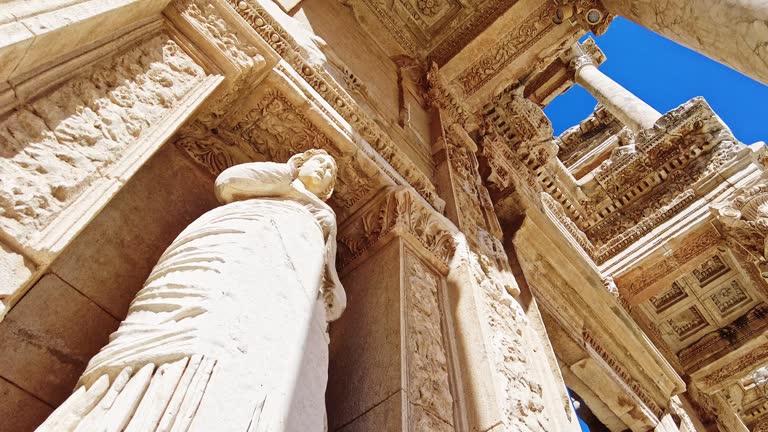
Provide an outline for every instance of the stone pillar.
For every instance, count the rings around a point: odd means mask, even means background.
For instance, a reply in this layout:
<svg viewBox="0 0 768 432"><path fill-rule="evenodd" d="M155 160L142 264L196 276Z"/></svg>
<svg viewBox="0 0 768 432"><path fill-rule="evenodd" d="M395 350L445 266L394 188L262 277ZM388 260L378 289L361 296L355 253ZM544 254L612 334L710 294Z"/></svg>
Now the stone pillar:
<svg viewBox="0 0 768 432"><path fill-rule="evenodd" d="M631 20L659 34L731 67L760 82L768 85L768 4L763 0L664 0L641 0L637 1L619 0L602 0L605 6L611 14L619 15Z"/></svg>
<svg viewBox="0 0 768 432"><path fill-rule="evenodd" d="M328 402L328 430L350 432L379 430L384 431L421 431L448 432L465 429L456 393L456 382L451 372L455 357L452 342L456 338L447 324L450 313L446 301L448 263L453 253L454 241L449 221L424 205L414 191L404 188L390 191L374 200L359 217L351 216L340 228L339 263L342 269L342 281L350 287L348 294L351 306L342 318L330 327L330 356L329 383L326 398ZM419 233L411 228L423 222L431 224L434 231ZM366 220L381 225L369 226Z"/></svg>
<svg viewBox="0 0 768 432"><path fill-rule="evenodd" d="M654 123L662 116L659 112L601 72L596 66L591 56L578 45L573 47L571 66L574 76L573 80L587 90L619 120L634 132L653 127Z"/></svg>

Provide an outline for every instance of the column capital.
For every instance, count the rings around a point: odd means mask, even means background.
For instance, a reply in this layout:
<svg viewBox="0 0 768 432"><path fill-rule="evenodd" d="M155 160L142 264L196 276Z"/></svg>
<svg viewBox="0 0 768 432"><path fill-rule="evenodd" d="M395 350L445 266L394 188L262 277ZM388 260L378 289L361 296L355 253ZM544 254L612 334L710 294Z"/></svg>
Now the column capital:
<svg viewBox="0 0 768 432"><path fill-rule="evenodd" d="M577 42L571 48L566 59L568 63L569 70L574 76L583 66L592 65L597 67L606 61L607 57L603 52L596 44L594 40L590 37L581 44Z"/></svg>

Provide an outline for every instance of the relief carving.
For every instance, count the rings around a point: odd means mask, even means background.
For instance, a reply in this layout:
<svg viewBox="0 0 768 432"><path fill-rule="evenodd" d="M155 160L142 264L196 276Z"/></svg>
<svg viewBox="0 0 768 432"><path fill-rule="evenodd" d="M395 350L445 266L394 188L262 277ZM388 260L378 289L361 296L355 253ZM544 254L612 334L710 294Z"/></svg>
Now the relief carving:
<svg viewBox="0 0 768 432"><path fill-rule="evenodd" d="M93 183L106 175L107 170L138 144L154 126L161 123L207 75L168 35L161 33L139 43L114 57L103 60L83 70L80 74L49 93L17 109L0 121L0 212L0 228L12 237L21 240L44 228Z"/></svg>
<svg viewBox="0 0 768 432"><path fill-rule="evenodd" d="M633 378L615 357L603 347L588 328L582 328L582 337L585 344L591 351L604 361L606 365L610 368L649 409L658 417L662 416L662 410L646 392L641 384L637 380Z"/></svg>
<svg viewBox="0 0 768 432"><path fill-rule="evenodd" d="M768 345L765 344L751 350L737 359L704 376L697 380L704 389L709 389L722 384L726 381L746 374L760 365L768 361Z"/></svg>
<svg viewBox="0 0 768 432"><path fill-rule="evenodd" d="M766 243L768 236L768 181L764 175L749 186L736 191L728 202L716 204L711 208L717 218L724 233L729 240L752 256L754 261L764 261L766 257Z"/></svg>
<svg viewBox="0 0 768 432"><path fill-rule="evenodd" d="M406 252L405 260L407 284L406 296L407 324L408 399L414 409L425 411L416 421L415 430L444 431L453 431L453 399L450 391L448 358L442 326L438 276L429 270L411 252Z"/></svg>
<svg viewBox="0 0 768 432"><path fill-rule="evenodd" d="M343 268L389 233L393 231L410 234L443 265L446 269L456 250L456 241L454 237L459 233L450 222L423 203L408 187L397 187L386 191L384 196L377 201L374 206L349 222L341 229L339 257L339 266Z"/></svg>
<svg viewBox="0 0 768 432"><path fill-rule="evenodd" d="M692 306L678 313L670 319L667 322L678 337L678 338L682 340L707 326L708 324L701 312L696 306Z"/></svg>
<svg viewBox="0 0 768 432"><path fill-rule="evenodd" d="M750 298L742 287L738 281L734 280L710 296L710 298L713 302L722 316L726 315L740 305L750 300Z"/></svg>
<svg viewBox="0 0 768 432"><path fill-rule="evenodd" d="M355 158L347 155L330 139L300 113L299 109L278 92L270 90L254 107L238 118L228 119L213 130L197 123L183 129L176 144L188 151L193 158L215 174L233 164L254 160L266 159L280 161L287 160L294 153L306 150L313 146L321 147L326 150L339 161L340 173L333 202L345 210L350 209L372 191L374 181Z"/></svg>
<svg viewBox="0 0 768 432"><path fill-rule="evenodd" d="M225 92L218 95L216 100L209 101L197 116L197 120L202 122L211 127L217 124L225 115L237 98L242 95L242 90L251 86L257 81L257 75L263 72L267 61L251 39L253 36L247 35L230 20L235 17L229 14L230 7L225 0L206 1L200 0L174 0L170 6L185 22L182 26L190 26L209 43L213 45L213 50L218 52L227 60L218 62L227 79L231 81ZM172 12L167 11L166 15L173 21L174 17Z"/></svg>
<svg viewBox="0 0 768 432"><path fill-rule="evenodd" d="M671 287L660 294L656 296L653 296L649 299L656 311L656 313L660 313L677 303L688 296L683 287L681 281L674 281Z"/></svg>
<svg viewBox="0 0 768 432"><path fill-rule="evenodd" d="M730 269L726 263L722 259L719 255L715 255L707 259L696 268L692 270L692 273L698 282L700 286L704 287L706 285L729 271Z"/></svg>
<svg viewBox="0 0 768 432"><path fill-rule="evenodd" d="M522 23L515 27L507 34L486 53L473 63L456 78L466 95L471 95L493 78L503 69L516 59L519 55L530 47L540 39L556 25L551 18L555 15L556 8L554 2L545 2L525 18Z"/></svg>
<svg viewBox="0 0 768 432"><path fill-rule="evenodd" d="M533 431L550 430L550 420L544 408L542 387L529 372L530 365L523 330L529 323L520 305L507 291L500 280L498 280L483 262L487 258L468 252L470 261L476 280L480 287L485 317L492 343L490 353L499 376L497 384L502 401L504 430L525 431Z"/></svg>

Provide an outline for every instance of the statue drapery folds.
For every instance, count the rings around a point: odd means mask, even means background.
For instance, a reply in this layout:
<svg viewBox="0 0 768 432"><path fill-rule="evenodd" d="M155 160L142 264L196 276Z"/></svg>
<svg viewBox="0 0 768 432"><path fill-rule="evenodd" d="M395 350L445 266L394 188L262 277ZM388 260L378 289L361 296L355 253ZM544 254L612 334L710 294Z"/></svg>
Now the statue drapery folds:
<svg viewBox="0 0 768 432"><path fill-rule="evenodd" d="M224 204L204 214L184 230L167 249L130 305L128 315L103 349L91 359L80 381L82 386L37 430L41 431L90 430L132 430L323 431L325 426L324 397L328 367L327 322L339 317L347 301L335 269L336 239L335 214L324 201L331 196L337 171L335 161L323 150L310 150L294 156L285 164L267 162L247 163L226 169L216 180L216 197Z"/></svg>

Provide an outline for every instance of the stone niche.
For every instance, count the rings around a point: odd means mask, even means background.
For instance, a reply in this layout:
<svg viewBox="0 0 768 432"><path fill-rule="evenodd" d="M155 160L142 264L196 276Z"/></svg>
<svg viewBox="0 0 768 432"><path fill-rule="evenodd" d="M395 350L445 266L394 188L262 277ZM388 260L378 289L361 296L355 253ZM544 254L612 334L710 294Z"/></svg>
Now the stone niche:
<svg viewBox="0 0 768 432"><path fill-rule="evenodd" d="M107 342L107 338L125 315L129 304L161 254L176 235L198 216L216 205L213 193L213 177L201 169L179 148L167 144L138 172L103 210L58 258L0 323L0 414L5 425L14 425L13 430L19 432L32 431L52 410L68 397L89 359Z"/></svg>

